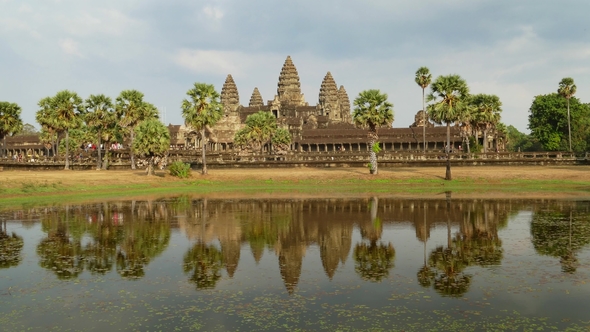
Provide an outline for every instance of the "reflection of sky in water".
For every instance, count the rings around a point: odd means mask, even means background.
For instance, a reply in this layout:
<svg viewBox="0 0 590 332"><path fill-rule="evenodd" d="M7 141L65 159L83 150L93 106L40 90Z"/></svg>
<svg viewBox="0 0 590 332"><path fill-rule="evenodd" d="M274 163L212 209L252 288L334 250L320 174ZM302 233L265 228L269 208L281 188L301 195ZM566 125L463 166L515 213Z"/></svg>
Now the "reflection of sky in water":
<svg viewBox="0 0 590 332"><path fill-rule="evenodd" d="M462 272L472 276L468 292L458 298L441 297L434 289L421 287L417 281L417 272L424 264L424 243L418 240L414 222L406 220L406 214L380 212L382 229L378 243L391 243L395 249L395 257L388 276L381 282L363 281L355 270L354 250L357 243L370 241L362 238L359 224L355 222L351 235L351 247L344 263L339 262L331 280L323 269L319 238L330 235L316 230L320 236L313 241L303 240L303 255L299 279L292 295L288 294L280 272L277 251L280 245L265 247L260 261L256 262L242 231L238 266L232 279L223 268L220 280L212 290L197 290L182 270L183 257L205 234L213 245L220 249L224 234L205 233L188 235L186 226L172 228L166 249L146 264L144 277L134 280L123 279L116 271L116 266L105 275L93 275L86 270L73 280L62 281L57 279L55 273L40 266L36 251L38 243L47 236L39 222L25 224L13 219L7 222L8 233L14 232L25 239L20 266L0 270L0 324L16 328L78 328L85 326L98 330L115 326L121 329L169 328L173 326L206 330L273 329L280 327L315 329L337 325L342 329L401 328L408 330L424 328L444 329L454 324L464 327L484 329L494 323L511 324L515 327L539 324L561 328L588 326L587 308L590 303L590 248L586 246L576 254L579 264L575 273L562 273L559 257L539 256L531 243L531 223L536 205L529 203L521 205L514 203L505 227L497 227L503 253L502 265L483 267L471 264ZM445 215L440 212L429 225L430 235L426 243L427 256L438 246L446 246L448 233ZM330 223L329 214L314 214L303 211L299 216L301 224L292 223L304 228L314 223ZM225 213L236 209L228 204L208 218L210 223L231 223ZM368 209L360 209L350 220L370 219ZM462 230L460 224L452 220L450 233L453 237ZM81 240L83 246L93 242L87 233ZM283 242L296 235L283 234ZM175 226L181 218L174 217L172 222ZM379 227L369 222L362 227ZM499 215L504 206L490 215ZM125 215L127 227L132 222ZM237 226L249 221L241 219ZM421 325L414 325L413 321L422 321ZM497 222L490 216L489 224ZM219 227L218 232L229 229Z"/></svg>

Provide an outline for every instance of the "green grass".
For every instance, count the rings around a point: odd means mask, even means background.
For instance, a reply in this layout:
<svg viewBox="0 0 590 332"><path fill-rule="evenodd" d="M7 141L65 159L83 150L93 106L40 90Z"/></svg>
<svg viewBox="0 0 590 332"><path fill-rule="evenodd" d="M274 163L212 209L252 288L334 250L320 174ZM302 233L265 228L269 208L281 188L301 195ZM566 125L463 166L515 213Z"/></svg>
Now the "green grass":
<svg viewBox="0 0 590 332"><path fill-rule="evenodd" d="M326 180L309 179L294 181L268 179L264 181L251 180L231 181L197 180L188 181L184 180L162 182L147 184L128 184L92 186L81 184L67 187L59 182L54 183L44 182L24 182L17 186L10 186L0 183L0 209L22 205L40 205L110 199L123 199L127 197L146 196L167 196L185 194L204 195L215 194L242 195L246 197L254 197L261 194L278 194L338 196L345 195L354 196L371 194L388 195L436 195L450 190L455 194L477 194L481 196L491 192L510 194L542 193L549 196L553 195L574 194L580 197L590 197L590 183L581 181L545 180L507 180L489 181L481 179L464 179L449 181L434 179L413 178L397 180L393 179L348 179Z"/></svg>

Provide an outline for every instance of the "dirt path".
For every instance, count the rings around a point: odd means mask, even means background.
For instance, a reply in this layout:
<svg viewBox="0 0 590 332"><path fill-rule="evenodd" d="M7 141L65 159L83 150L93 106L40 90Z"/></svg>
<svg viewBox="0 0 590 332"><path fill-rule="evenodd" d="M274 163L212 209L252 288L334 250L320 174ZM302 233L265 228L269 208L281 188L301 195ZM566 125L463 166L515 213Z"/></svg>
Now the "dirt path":
<svg viewBox="0 0 590 332"><path fill-rule="evenodd" d="M409 168L400 168L380 169L377 176L371 176L366 168L280 168L258 169L210 169L208 176L202 176L198 171L193 171L192 179L205 179L215 181L230 181L247 179L256 180L264 180L268 179L282 180L322 179L326 180L343 179L443 179L445 171L442 167L420 167ZM103 185L127 183L132 184L178 180L164 171L159 171L155 177L146 177L144 171L137 171L127 170L125 171L6 171L0 172L0 185L4 187L19 186L26 182L37 182L60 183L66 186L72 184ZM553 180L590 181L590 166L483 166L479 167L454 167L452 171L454 179L471 179L495 181L508 179Z"/></svg>

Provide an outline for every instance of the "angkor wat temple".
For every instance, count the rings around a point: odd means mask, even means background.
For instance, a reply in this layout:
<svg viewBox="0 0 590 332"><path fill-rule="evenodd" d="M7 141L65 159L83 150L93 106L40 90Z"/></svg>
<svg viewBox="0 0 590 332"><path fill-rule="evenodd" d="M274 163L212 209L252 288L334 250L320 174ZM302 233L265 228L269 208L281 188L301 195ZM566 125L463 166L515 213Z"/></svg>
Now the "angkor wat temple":
<svg viewBox="0 0 590 332"><path fill-rule="evenodd" d="M254 88L247 107L241 105L237 86L232 76L228 75L221 91L221 100L224 112L222 120L212 128L208 128L209 150L221 152L234 150L233 139L236 132L243 127L247 116L260 111L272 112L277 119L279 126L289 130L292 137L291 150L300 152L345 151L367 151L367 130L355 127L352 121L350 99L343 85L338 87L331 73L327 72L320 86L318 102L315 106L310 106L301 92L299 75L292 59L288 56L279 75L277 94L265 104L258 88ZM442 126L435 127L432 123L422 121L422 110L416 114L414 123L402 128L383 127L379 129L379 140L384 151L421 151L423 147L423 134L422 127L426 125L426 149L432 151L442 151L446 143L446 128ZM198 131L179 125L169 125L172 147L179 149L193 149L201 146L201 140ZM457 150L465 138L458 127L451 127L451 139L453 147ZM505 150L503 144L491 136L486 140L490 150L497 147L501 151Z"/></svg>
<svg viewBox="0 0 590 332"><path fill-rule="evenodd" d="M213 128L207 128L207 153L234 154L241 151L234 146L233 141L236 132L245 126L246 117L260 111L272 112L280 127L290 130L292 141L289 153L304 155L311 153L321 154L325 152L346 152L346 154L363 154L368 151L367 130L355 126L352 120L351 101L343 85L338 87L331 73L327 72L319 88L318 103L311 107L301 92L299 75L292 59L288 56L285 61L278 79L277 95L265 104L258 88L254 88L248 106L241 105L237 86L232 76L228 75L221 91L221 102L223 106L223 117ZM446 126L434 126L431 122L422 120L422 110L416 113L414 123L400 128L380 127L378 133L383 154L388 155L397 152L423 153L423 127L426 126L426 148L428 152L442 153L446 144ZM40 142L39 136L6 137L8 157L23 154L39 160L38 156L51 156L49 148ZM171 137L171 150L200 150L203 141L198 131L184 125L173 125L168 126ZM457 126L451 126L451 147L456 151L465 150L466 131ZM491 131L486 139L479 135L479 144L488 144L488 151L496 150L502 153L505 149L504 140L497 138L495 132ZM271 149L266 144L262 149L268 153ZM117 157L126 160L129 156Z"/></svg>

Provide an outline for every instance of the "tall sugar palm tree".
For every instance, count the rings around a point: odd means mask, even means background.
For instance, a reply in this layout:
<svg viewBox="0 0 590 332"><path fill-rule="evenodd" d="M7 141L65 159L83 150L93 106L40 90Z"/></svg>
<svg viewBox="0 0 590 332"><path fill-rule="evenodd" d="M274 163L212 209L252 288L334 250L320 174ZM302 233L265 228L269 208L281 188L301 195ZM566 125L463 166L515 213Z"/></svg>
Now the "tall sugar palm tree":
<svg viewBox="0 0 590 332"><path fill-rule="evenodd" d="M101 94L99 95L91 95L86 101L86 114L85 119L87 126L96 131L98 140L98 147L97 170L101 170L101 165L102 159L101 152L102 138L107 128L116 122L116 118L111 98ZM105 150L108 154L108 144L105 144Z"/></svg>
<svg viewBox="0 0 590 332"><path fill-rule="evenodd" d="M170 145L170 135L166 126L156 119L148 119L139 124L135 130L135 138L133 148L139 155L148 159L148 164L146 172L148 176L154 175L154 161L156 157L164 157L168 152Z"/></svg>
<svg viewBox="0 0 590 332"><path fill-rule="evenodd" d="M427 117L427 112L425 106L425 90L430 84L432 79L432 75L427 67L420 67L417 71L415 77L415 82L422 88L423 96L422 100L423 108L422 106L423 134L423 147L425 153L426 151L426 136L425 136Z"/></svg>
<svg viewBox="0 0 590 332"><path fill-rule="evenodd" d="M134 153L133 148L135 129L142 121L149 119L158 118L158 114L157 110L153 105L148 103L143 100L144 94L136 90L123 90L116 99L116 112L119 125L123 130L124 134L129 138L129 142L131 162L131 168L136 170Z"/></svg>
<svg viewBox="0 0 590 332"><path fill-rule="evenodd" d="M370 174L378 174L377 163L377 158L376 154L379 150L378 141L378 128L384 126L390 126L394 120L393 105L387 101L387 94L381 92L375 89L362 91L354 101L353 121L357 126L368 128L368 138L370 149Z"/></svg>
<svg viewBox="0 0 590 332"><path fill-rule="evenodd" d="M47 97L42 99L37 103L40 108L36 113L36 120L41 126L41 133L40 137L43 143L51 145L53 154L55 156L59 155L57 140L58 142L58 131L56 127L55 120L55 116L52 115L54 111L51 106L51 97Z"/></svg>
<svg viewBox="0 0 590 332"><path fill-rule="evenodd" d="M207 174L206 157L206 147L205 128L208 126L214 126L221 118L223 114L222 105L220 101L220 95L215 89L214 85L203 83L194 83L194 87L187 91L188 99L184 99L181 105L182 115L185 120L185 124L194 128L200 131L202 142L202 175Z"/></svg>
<svg viewBox="0 0 590 332"><path fill-rule="evenodd" d="M470 103L473 108L476 126L483 129L483 139L484 153L487 153L487 139L489 130L494 128L500 121L502 109L502 104L498 96L494 95L480 94L471 96Z"/></svg>
<svg viewBox="0 0 590 332"><path fill-rule="evenodd" d="M37 119L41 124L53 129L57 132L59 138L59 133L65 133L65 141L66 145L65 158L65 170L69 170L69 133L70 129L77 128L81 123L81 116L84 112L84 107L83 100L74 92L67 90L59 91L54 97L43 98L39 103L41 110L37 112ZM46 119L41 119L39 118L44 115L49 117Z"/></svg>
<svg viewBox="0 0 590 332"><path fill-rule="evenodd" d="M468 102L469 96L469 89L466 82L458 75L448 75L446 76L440 76L431 84L431 93L427 96L427 100L434 103L430 105L428 110L430 118L437 124L446 124L447 130L447 143L445 148L447 161L445 180L452 180L450 162L450 124L461 121L469 111L470 107Z"/></svg>
<svg viewBox="0 0 590 332"><path fill-rule="evenodd" d="M572 78L567 77L562 79L559 84L558 92L561 96L565 97L567 101L568 133L569 152L572 152L571 133L570 114L570 110L569 103L570 99L576 92L577 88Z"/></svg>
<svg viewBox="0 0 590 332"><path fill-rule="evenodd" d="M0 102L0 136L3 140L3 148L0 157L4 157L6 154L6 136L11 136L16 134L21 131L23 127L23 123L21 117L20 119L21 110L20 106L15 103L5 102Z"/></svg>

